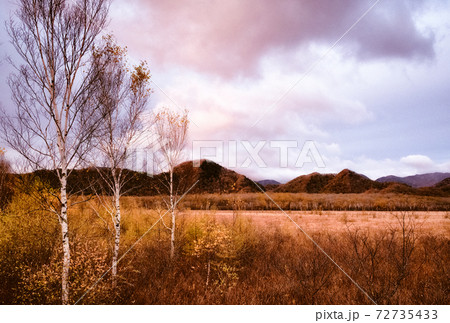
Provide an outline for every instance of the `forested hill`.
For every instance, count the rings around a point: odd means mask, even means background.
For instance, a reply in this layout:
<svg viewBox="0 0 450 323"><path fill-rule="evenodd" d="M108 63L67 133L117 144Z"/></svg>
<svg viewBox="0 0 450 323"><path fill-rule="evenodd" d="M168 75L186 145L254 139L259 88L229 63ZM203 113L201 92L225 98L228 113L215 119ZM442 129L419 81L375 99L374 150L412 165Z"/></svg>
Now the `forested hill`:
<svg viewBox="0 0 450 323"><path fill-rule="evenodd" d="M314 173L300 176L284 184L269 184L264 186L262 182L258 184L262 189L276 193L319 193L336 194L359 193L392 193L412 195L450 196L450 183L448 178L431 187L415 188L403 183L374 181L361 174L346 169L337 174L324 174ZM199 167L195 167L192 161L182 163L174 168L174 185L179 195L187 191L197 194L216 194L261 192L260 188L251 180L245 176L208 160L198 161ZM123 174L127 180L123 189L124 195L149 196L168 193L167 185L168 173L153 175L124 169ZM102 177L96 167L87 169L73 170L68 181L69 190L73 194L109 194L103 178L110 176L108 169L101 168ZM57 190L60 184L55 171L47 170L41 170L29 174L15 175L19 178L28 182L36 180L43 183L48 187Z"/></svg>

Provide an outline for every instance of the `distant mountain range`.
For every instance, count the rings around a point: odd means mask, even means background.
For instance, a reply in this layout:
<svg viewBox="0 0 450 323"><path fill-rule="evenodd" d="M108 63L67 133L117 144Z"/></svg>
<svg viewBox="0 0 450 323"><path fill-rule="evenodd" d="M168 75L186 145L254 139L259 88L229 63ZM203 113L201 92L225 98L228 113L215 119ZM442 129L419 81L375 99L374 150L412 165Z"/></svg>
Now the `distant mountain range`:
<svg viewBox="0 0 450 323"><path fill-rule="evenodd" d="M372 190L380 190L384 189L386 185L371 180L365 176L354 172L345 168L344 170L337 174L323 174L315 173L300 176L292 180L285 184L280 185L273 190L276 192L287 192L296 193L300 192L311 193L363 193Z"/></svg>
<svg viewBox="0 0 450 323"><path fill-rule="evenodd" d="M436 172L434 173L430 173L410 176L402 177L394 176L392 175L379 178L375 181L383 183L388 182L394 182L406 184L410 186L415 188L426 187L430 187L435 185L446 178L450 178L450 173L442 173Z"/></svg>
<svg viewBox="0 0 450 323"><path fill-rule="evenodd" d="M390 176L381 178L374 181L364 175L356 173L347 169L345 169L337 174L326 174L314 173L300 176L284 184L276 185L266 185L265 188L270 191L278 192L301 193L362 193L369 192L392 193L423 195L434 195L441 196L450 194L450 173L434 173L403 177Z"/></svg>
<svg viewBox="0 0 450 323"><path fill-rule="evenodd" d="M265 180L257 181L257 183L264 186L271 185L280 185L280 182L276 181L277 180L266 179Z"/></svg>
<svg viewBox="0 0 450 323"><path fill-rule="evenodd" d="M258 184L263 190L276 192L345 194L350 193L390 193L445 196L450 196L450 173L435 173L404 177L397 177L391 176L380 178L374 181L363 175L344 168L339 174L326 174L314 173L300 176L284 184L271 179L259 181ZM174 170L174 179L179 195L190 189L190 194L204 194L241 193L260 192L261 190L252 180L243 175L208 160L201 160L198 167L194 167L192 160L178 165ZM128 180L123 190L129 195L147 196L152 195L167 194L166 173L149 176L144 173L124 170ZM69 178L68 187L74 193L82 192L86 194L91 194L102 191L102 179L95 168L74 170ZM41 170L32 174L18 175L24 177L36 176L53 188L58 188L58 181L55 171ZM432 187L422 187L431 183Z"/></svg>

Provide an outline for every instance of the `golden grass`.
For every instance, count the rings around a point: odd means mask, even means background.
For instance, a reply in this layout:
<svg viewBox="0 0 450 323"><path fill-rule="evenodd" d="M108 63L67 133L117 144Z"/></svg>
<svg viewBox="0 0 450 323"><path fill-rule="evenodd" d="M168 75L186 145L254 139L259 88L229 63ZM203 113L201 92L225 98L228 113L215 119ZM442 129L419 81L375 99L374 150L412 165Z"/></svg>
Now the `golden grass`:
<svg viewBox="0 0 450 323"><path fill-rule="evenodd" d="M268 195L261 193L226 194L190 194L184 197L180 202L179 206L181 209L206 210L279 210L278 206L285 210L298 211L310 210L319 212L327 210L336 211L367 211L371 210L378 211L450 211L450 196L421 196L390 193L337 194L280 193L268 192ZM153 208L161 201L161 196L152 196L148 197L125 197L133 202L145 207ZM274 204L271 200L272 198L278 205Z"/></svg>
<svg viewBox="0 0 450 323"><path fill-rule="evenodd" d="M178 213L176 245L178 254L174 262L169 259L169 233L160 222L127 254L119 265L119 283L117 290L112 290L110 276L106 276L81 303L86 304L371 304L370 300L280 211L257 211L189 210L185 209ZM296 222L379 304L449 304L450 219L447 212L420 212L334 211L314 210L310 211L287 211L288 215ZM16 199L2 216L0 223L1 242L0 247L0 304L58 304L60 291L59 276L61 254L56 219L40 213L20 212L31 207L27 200ZM71 301L75 302L110 265L113 234L111 220L98 202L92 201L72 208L69 215L72 248ZM154 224L165 211L156 207L153 199L125 197L122 204L123 215L121 249L121 255Z"/></svg>
<svg viewBox="0 0 450 323"><path fill-rule="evenodd" d="M428 212L424 211L392 211L390 212L382 211L288 211L284 213L281 211L238 211L239 215L246 218L251 219L253 224L264 227L271 226L269 227L277 226L290 227L294 230L299 230L289 218L289 217L308 233L344 233L350 230L361 229L373 232L392 229L396 229L399 225L399 217L405 215L414 219L416 232L422 234L430 234L450 238L450 219L447 212L441 211ZM212 212L217 218L225 221L229 221L235 216L236 212L232 211L217 210ZM201 216L207 214L211 214L211 211L203 211L199 210L193 211L183 211L180 215L189 218L196 216Z"/></svg>

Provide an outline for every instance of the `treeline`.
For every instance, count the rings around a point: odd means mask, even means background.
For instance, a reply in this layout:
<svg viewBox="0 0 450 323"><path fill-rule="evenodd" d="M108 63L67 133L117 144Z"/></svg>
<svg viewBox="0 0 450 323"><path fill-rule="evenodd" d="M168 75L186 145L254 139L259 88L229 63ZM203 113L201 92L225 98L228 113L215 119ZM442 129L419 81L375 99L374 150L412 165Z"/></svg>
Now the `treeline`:
<svg viewBox="0 0 450 323"><path fill-rule="evenodd" d="M267 191L267 195L261 192L214 194L207 193L208 186L201 182L193 194L188 194L179 202L178 206L185 209L200 210L276 210L280 207L284 210L315 210L358 211L370 210L377 211L450 211L450 196L417 195L409 194L377 192L371 193L346 194L322 193L311 194L307 193L283 193ZM155 208L160 205L167 191L163 181L165 174L154 176L149 176L144 173L125 171L127 179L123 190L128 197L135 197L138 204L150 208ZM97 195L108 194L108 190L97 169L96 168L74 171L68 181L69 191L80 197L93 198ZM36 181L42 183L49 189L57 190L58 180L56 172L40 170L33 173L15 176L16 183L26 183L23 187L30 187L30 182ZM187 186L193 179L191 177L187 183L179 174L175 173L174 178L175 185L183 192L187 191ZM8 193L9 199L12 192L9 188ZM7 187L12 188L12 182ZM10 175L10 180L14 177Z"/></svg>
<svg viewBox="0 0 450 323"><path fill-rule="evenodd" d="M180 195L187 191L194 194L213 193L219 194L228 193L259 192L264 189L243 175L227 169L213 162L203 160L198 167L194 167L193 162L185 162L174 167L173 174L173 185L176 189L176 193ZM122 184L123 195L132 196L151 196L168 194L167 179L169 176L169 172L161 172L157 174L151 174L122 169L122 177L125 178ZM89 195L104 194L109 195L113 193L108 188L108 182L105 178L105 174L109 174L111 169L103 167L91 167L83 169L75 169L71 171L71 175L67 181L67 190L72 195ZM30 173L14 175L18 183L30 183L37 181L43 184L49 189L57 190L60 184L57 170L37 170Z"/></svg>
<svg viewBox="0 0 450 323"><path fill-rule="evenodd" d="M314 190L305 192L300 188L293 188L289 191L273 185L259 186L245 176L227 169L211 161L202 161L198 167L194 167L192 161L183 163L174 168L173 183L180 192L186 192L198 179L197 183L188 194L208 194L225 195L235 193L243 194L265 191L270 192L276 196L283 193L292 194L317 195L313 200L322 200L325 195L345 194L347 198L343 197L340 199L355 198L359 200L368 200L363 195L373 196L384 195L389 200L390 196L405 197L401 200L415 201L414 200L422 201L426 200L433 201L446 200L445 198L450 196L450 178L443 181L432 187L413 188L405 184L397 183L376 183L381 187L359 192L349 192L337 189L331 192L322 192ZM124 169L123 176L127 179L123 184L123 195L132 196L151 196L167 194L168 190L165 184L168 173L162 173L153 175ZM94 167L84 169L74 170L68 180L68 190L75 195L112 194L107 188L107 183L100 173L109 172L109 168ZM56 170L39 170L32 173L16 175L14 176L22 181L38 180L53 189L59 188L59 181ZM331 202L326 201L320 204L326 209ZM443 197L434 199L426 197Z"/></svg>
<svg viewBox="0 0 450 323"><path fill-rule="evenodd" d="M450 211L450 197L422 196L414 196L390 193L341 194L318 194L296 193L279 193L267 192L267 195L262 193L224 194L190 194L185 196L179 203L179 207L184 209L201 210L278 210L281 208L286 211L303 211L308 210L319 211L323 210L342 211ZM157 196L150 197L127 197L133 199L138 205L148 208L154 208L161 204L161 197Z"/></svg>

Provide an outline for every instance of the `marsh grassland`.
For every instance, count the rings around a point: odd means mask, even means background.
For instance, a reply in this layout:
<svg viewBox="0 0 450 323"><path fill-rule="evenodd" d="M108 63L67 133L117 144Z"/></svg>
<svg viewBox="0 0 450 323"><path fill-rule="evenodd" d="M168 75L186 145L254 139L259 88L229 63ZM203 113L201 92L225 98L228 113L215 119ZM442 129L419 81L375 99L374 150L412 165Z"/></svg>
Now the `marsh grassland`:
<svg viewBox="0 0 450 323"><path fill-rule="evenodd" d="M122 239L118 286L113 290L109 273L97 281L110 267L113 244L113 229L111 221L96 202L83 203L76 206L70 215L72 254L70 279L71 303L77 302L94 283L98 282L79 302L79 304L371 304L369 297L379 304L449 304L450 220L449 211L286 211L208 210L181 209L178 213L175 260L170 259L169 233L163 224L170 220L164 209L148 205L144 198L124 197L123 205ZM0 302L6 304L58 304L60 300L61 251L58 243L59 239L58 222L49 214L33 209L31 200L17 196L0 218ZM337 264L358 284L360 289L335 265Z"/></svg>

